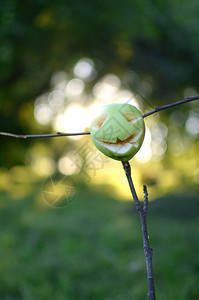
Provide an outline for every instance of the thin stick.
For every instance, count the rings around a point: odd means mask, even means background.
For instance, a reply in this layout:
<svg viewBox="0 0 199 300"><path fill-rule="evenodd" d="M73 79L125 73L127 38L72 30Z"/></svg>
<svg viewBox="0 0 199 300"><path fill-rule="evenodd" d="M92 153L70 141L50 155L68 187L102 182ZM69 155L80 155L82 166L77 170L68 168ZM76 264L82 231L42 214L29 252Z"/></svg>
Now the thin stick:
<svg viewBox="0 0 199 300"><path fill-rule="evenodd" d="M155 109L143 115L143 118L147 117L153 114L162 110L170 108L184 103L189 102L196 100L198 100L199 98L199 96L195 96L193 97L188 97L182 100L169 104L159 107L156 106Z"/></svg>
<svg viewBox="0 0 199 300"><path fill-rule="evenodd" d="M88 131L84 132L76 133L64 133L58 132L54 134L48 134L30 135L12 134L13 133L0 132L0 135L7 136L20 139L39 138L59 137L64 136L73 136L84 135L88 135L91 133ZM189 97L179 101L169 104L159 107L155 107L155 109L143 115L143 118L147 117L162 110L170 108L184 103L193 101L199 99L199 96L195 96L193 97Z"/></svg>
<svg viewBox="0 0 199 300"><path fill-rule="evenodd" d="M131 175L131 168L129 162L122 162L124 170L126 174L133 198L134 198L135 206L139 213L142 227L143 243L144 252L146 265L147 272L148 288L148 299L151 300L155 300L155 291L154 280L152 262L152 250L149 243L149 239L148 235L146 218L148 209L148 194L146 186L144 186L144 196L145 200L144 201L144 205L141 204L137 196L133 183Z"/></svg>
<svg viewBox="0 0 199 300"><path fill-rule="evenodd" d="M88 132L72 133L64 133L58 132L54 134L48 134L32 135L21 135L8 133L4 132L0 132L0 135L2 135L16 138L21 139L38 138L45 138L52 137L69 136L86 135L90 134L90 132L86 131Z"/></svg>

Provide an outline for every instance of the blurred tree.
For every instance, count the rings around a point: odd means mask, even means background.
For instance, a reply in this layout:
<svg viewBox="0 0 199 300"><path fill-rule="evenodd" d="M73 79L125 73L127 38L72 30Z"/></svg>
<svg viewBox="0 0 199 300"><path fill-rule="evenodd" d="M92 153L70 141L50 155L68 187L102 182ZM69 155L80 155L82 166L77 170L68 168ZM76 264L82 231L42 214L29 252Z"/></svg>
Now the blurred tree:
<svg viewBox="0 0 199 300"><path fill-rule="evenodd" d="M101 61L104 67L99 70L97 79L108 72L116 73L120 76L126 70L130 69L136 71L140 77L153 82L153 92L148 100L155 105L161 104L183 96L184 89L189 86L198 87L199 49L199 42L198 37L199 31L197 11L199 7L199 3L194 0L188 1L167 1L157 0L153 2L146 0L129 0L119 1L103 0L99 1L85 0L68 1L62 0L55 1L49 0L7 0L1 2L0 15L0 78L1 85L0 92L0 127L2 131L29 133L40 129L34 124L33 105L28 106L28 102L32 103L38 95L48 90L50 75L57 70L69 70L80 57L89 57ZM6 153L1 154L1 163L10 164L23 161L23 149L28 146L19 142L17 147L21 147L21 155L14 150L8 155L14 159L8 160ZM4 138L5 149L11 148L13 141ZM50 129L47 125L42 131L49 131Z"/></svg>

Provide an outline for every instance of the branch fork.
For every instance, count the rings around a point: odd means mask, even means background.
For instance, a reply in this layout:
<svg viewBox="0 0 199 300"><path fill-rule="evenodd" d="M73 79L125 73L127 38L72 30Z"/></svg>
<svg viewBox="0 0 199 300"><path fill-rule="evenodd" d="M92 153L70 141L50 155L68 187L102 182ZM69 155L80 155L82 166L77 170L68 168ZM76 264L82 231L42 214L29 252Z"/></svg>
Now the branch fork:
<svg viewBox="0 0 199 300"><path fill-rule="evenodd" d="M122 162L125 173L130 187L131 191L135 204L135 206L139 213L141 222L142 230L143 242L143 246L145 258L147 272L148 288L148 299L151 300L155 300L155 292L154 279L152 263L152 248L150 247L149 240L146 217L148 209L148 193L147 188L145 185L143 186L144 196L144 201L143 205L139 200L136 192L134 186L131 175L131 168L129 162Z"/></svg>

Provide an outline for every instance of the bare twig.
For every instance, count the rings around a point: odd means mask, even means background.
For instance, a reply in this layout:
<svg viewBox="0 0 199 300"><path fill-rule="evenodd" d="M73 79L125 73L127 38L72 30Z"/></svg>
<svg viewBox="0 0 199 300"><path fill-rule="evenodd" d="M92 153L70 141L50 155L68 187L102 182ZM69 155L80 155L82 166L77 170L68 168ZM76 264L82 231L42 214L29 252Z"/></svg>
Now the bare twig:
<svg viewBox="0 0 199 300"><path fill-rule="evenodd" d="M0 132L0 135L13 137L16 138L21 139L38 138L42 138L55 137L66 136L70 136L87 135L91 133L87 131L88 132L72 133L64 133L58 132L54 134L48 134L32 135L21 135L8 133L4 132Z"/></svg>
<svg viewBox="0 0 199 300"><path fill-rule="evenodd" d="M122 162L124 170L126 174L131 191L132 195L134 199L135 205L139 213L142 227L143 243L144 252L146 265L147 272L148 286L148 291L149 289L148 296L149 300L155 300L155 291L154 280L152 262L152 250L149 243L148 233L147 226L146 218L148 207L148 193L145 185L144 188L144 193L145 197L144 206L141 204L137 196L133 183L131 175L131 168L129 162Z"/></svg>
<svg viewBox="0 0 199 300"><path fill-rule="evenodd" d="M159 107L155 107L155 109L143 115L143 118L147 117L153 114L162 110L163 110L179 105L184 103L189 102L196 100L198 100L199 98L199 96L195 96L193 97L189 97L179 101L169 104Z"/></svg>
<svg viewBox="0 0 199 300"><path fill-rule="evenodd" d="M58 137L65 136L73 136L84 135L88 135L91 133L88 131L84 132L76 133L64 133L58 132L54 134L48 134L30 135L12 134L13 133L0 132L0 135L7 136L20 139L40 138ZM143 118L147 117L162 110L163 110L182 104L188 102L194 101L199 99L199 96L195 96L193 97L185 98L185 99L169 104L159 107L155 107L155 109L143 115Z"/></svg>

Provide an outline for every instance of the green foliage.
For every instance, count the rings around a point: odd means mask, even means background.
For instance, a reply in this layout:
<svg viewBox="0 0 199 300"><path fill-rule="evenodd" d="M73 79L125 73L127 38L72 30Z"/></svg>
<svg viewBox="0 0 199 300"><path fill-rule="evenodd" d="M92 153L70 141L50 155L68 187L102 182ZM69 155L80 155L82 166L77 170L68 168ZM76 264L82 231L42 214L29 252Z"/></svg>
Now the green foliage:
<svg viewBox="0 0 199 300"><path fill-rule="evenodd" d="M169 1L165 2L159 0L154 3L147 1L114 1L114 5L111 1L70 1L22 1L10 0L2 3L0 32L1 46L1 72L0 77L3 84L2 96L9 95L7 102L13 101L20 103L31 99L47 87L49 76L53 71L71 66L79 57L86 56L102 60L110 71L115 69L119 71L123 67L132 67L144 74L154 75L157 81L157 91L163 95L163 87L171 88L169 93L173 92L173 87L178 88L180 84L186 85L191 83L193 85L198 83L195 77L199 64L198 55L199 44L197 39L198 33L198 20L196 12L199 4L195 1L183 1L180 6L178 2Z"/></svg>
<svg viewBox="0 0 199 300"><path fill-rule="evenodd" d="M1 300L12 299L40 299L44 300L51 299L59 300L88 299L132 299L142 300L146 299L147 287L139 216L132 203L117 201L103 192L81 186L81 192L75 201L64 209L53 209L47 206L40 207L36 200L42 184L38 183L35 187L35 193L30 197L14 202L5 194L1 194L1 204L5 203L0 212L0 244L1 266L0 279L1 287L0 296ZM148 219L151 245L154 249L154 267L157 297L163 300L169 299L173 300L198 299L199 295L198 284L198 274L199 270L198 249L199 239L197 233L199 223L195 211L199 209L197 197L184 195L170 195L170 203L168 198L159 199L151 204ZM195 209L186 211L181 207L187 207L190 201ZM177 217L171 214L171 210L178 211Z"/></svg>

